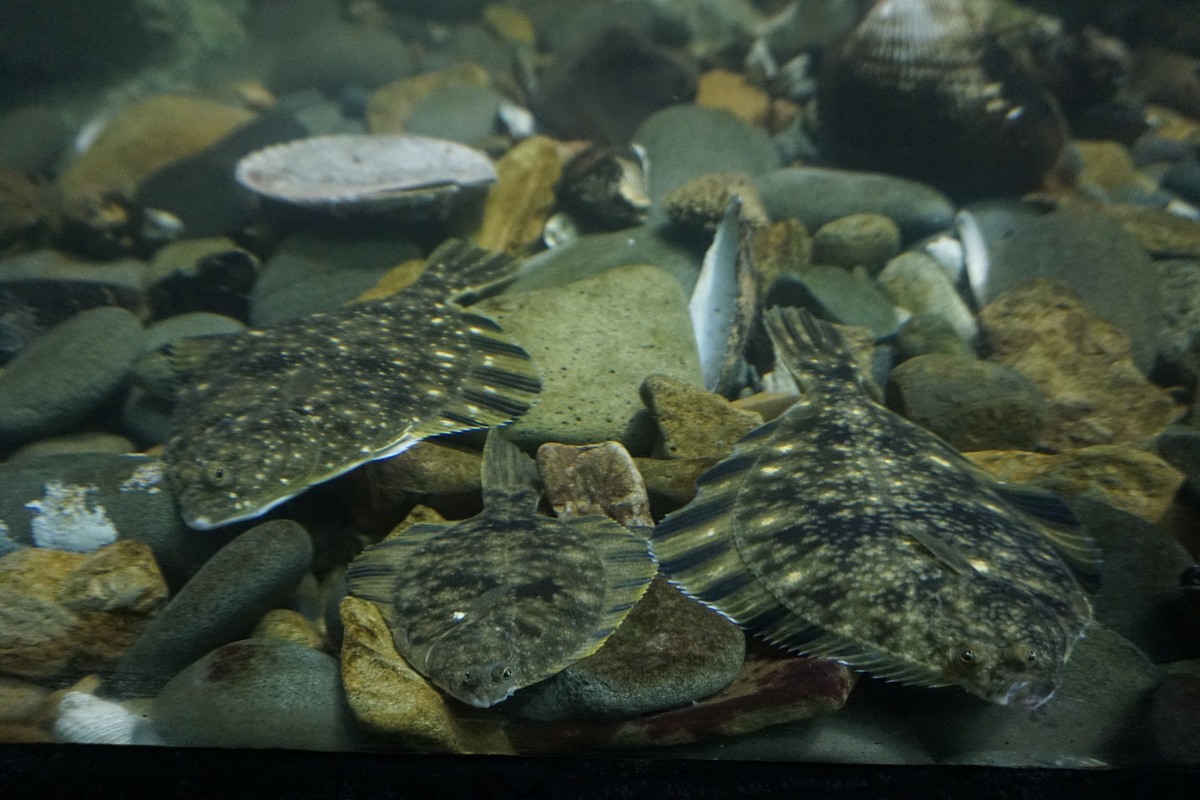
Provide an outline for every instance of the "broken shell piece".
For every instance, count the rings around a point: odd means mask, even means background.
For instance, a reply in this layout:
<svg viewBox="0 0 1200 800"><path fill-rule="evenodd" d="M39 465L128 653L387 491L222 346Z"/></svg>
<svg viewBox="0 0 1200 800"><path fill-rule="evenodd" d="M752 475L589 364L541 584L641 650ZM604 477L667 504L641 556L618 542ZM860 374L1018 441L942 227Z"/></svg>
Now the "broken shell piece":
<svg viewBox="0 0 1200 800"><path fill-rule="evenodd" d="M57 717L54 724L54 733L57 741L64 743L118 744L148 743L152 736L146 719L128 710L121 704L105 700L83 692L69 691L62 698L57 707Z"/></svg>
<svg viewBox="0 0 1200 800"><path fill-rule="evenodd" d="M444 210L449 201L461 192L484 187L496 179L495 169L485 153L455 142L414 135L386 135L350 134L305 138L266 148L245 156L238 162L235 175L240 184L261 196L313 209L383 211L439 204Z"/></svg>

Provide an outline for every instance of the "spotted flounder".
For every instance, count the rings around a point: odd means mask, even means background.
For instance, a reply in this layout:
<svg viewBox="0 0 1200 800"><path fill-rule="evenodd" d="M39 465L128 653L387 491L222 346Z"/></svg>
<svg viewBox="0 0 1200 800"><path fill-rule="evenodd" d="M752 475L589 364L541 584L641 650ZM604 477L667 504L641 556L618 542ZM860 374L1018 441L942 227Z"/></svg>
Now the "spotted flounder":
<svg viewBox="0 0 1200 800"><path fill-rule="evenodd" d="M539 498L537 469L532 460L493 429L485 445L483 470L484 508L478 516L454 524L416 524L365 550L351 565L347 574L349 593L378 604L392 632L397 650L413 667L450 695L476 707L487 707L506 699L516 690L550 677L599 649L645 592L657 569L647 540L603 515L558 519L535 514Z"/></svg>
<svg viewBox="0 0 1200 800"><path fill-rule="evenodd" d="M417 282L392 297L351 304L334 311L316 313L237 336L206 354L191 381L181 389L164 455L169 480L189 527L208 529L257 516L314 485L333 478L365 462L398 454L425 437L507 423L530 409L540 392L540 373L525 351L491 320L461 307L473 295L513 277L513 260L452 240L433 253Z"/></svg>
<svg viewBox="0 0 1200 800"><path fill-rule="evenodd" d="M805 393L787 412L747 434L727 457L698 479L696 498L657 526L652 542L663 571L687 593L777 645L794 652L831 658L884 678L924 686L957 685L993 703L1037 706L1052 696L1075 643L1091 619L1091 605L1072 568L1094 572L1100 557L1067 507L1049 492L995 483L942 440L873 402L843 340L833 327L797 310L776 308L765 317L777 354Z"/></svg>

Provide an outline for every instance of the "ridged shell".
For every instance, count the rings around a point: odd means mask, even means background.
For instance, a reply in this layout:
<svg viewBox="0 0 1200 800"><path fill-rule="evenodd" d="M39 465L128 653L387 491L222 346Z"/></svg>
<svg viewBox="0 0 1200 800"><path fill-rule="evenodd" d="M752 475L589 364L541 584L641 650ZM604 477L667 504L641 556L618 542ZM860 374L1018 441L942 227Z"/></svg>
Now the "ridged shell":
<svg viewBox="0 0 1200 800"><path fill-rule="evenodd" d="M827 147L846 166L895 173L934 184L960 198L1019 193L1036 189L1058 162L1068 138L1064 122L1048 96L981 27L978 5L959 0L880 0L828 60L820 89L820 116Z"/></svg>
<svg viewBox="0 0 1200 800"><path fill-rule="evenodd" d="M496 179L496 171L486 154L456 142L412 135L344 135L319 136L288 142L251 153L238 162L235 174L239 183L257 194L305 207L376 210L414 206L442 200L468 188L485 186Z"/></svg>
<svg viewBox="0 0 1200 800"><path fill-rule="evenodd" d="M120 704L102 699L83 692L71 691L64 695L58 706L58 714L54 724L54 733L57 741L65 743L116 744L133 744L140 728L146 724L145 720L127 710Z"/></svg>

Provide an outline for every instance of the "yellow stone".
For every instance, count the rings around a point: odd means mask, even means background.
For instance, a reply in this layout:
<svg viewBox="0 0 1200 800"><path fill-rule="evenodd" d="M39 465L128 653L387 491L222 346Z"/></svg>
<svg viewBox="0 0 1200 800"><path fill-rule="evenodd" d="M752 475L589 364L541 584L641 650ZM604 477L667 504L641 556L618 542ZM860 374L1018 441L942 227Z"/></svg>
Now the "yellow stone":
<svg viewBox="0 0 1200 800"><path fill-rule="evenodd" d="M1184 479L1183 475L1155 454L1124 445L1097 445L1055 454L1013 451L980 451L963 454L998 480L1037 485L1068 497L1082 496L1103 502L1157 524L1166 515Z"/></svg>
<svg viewBox="0 0 1200 800"><path fill-rule="evenodd" d="M531 47L536 43L536 31L529 18L516 9L509 6L497 4L491 4L485 7L483 14L484 21L497 35L506 40L522 46Z"/></svg>
<svg viewBox="0 0 1200 800"><path fill-rule="evenodd" d="M714 69L703 74L699 79L695 103L700 106L725 110L747 123L761 127L766 125L771 113L771 101L769 95L761 89L747 82L742 75L723 69Z"/></svg>
<svg viewBox="0 0 1200 800"><path fill-rule="evenodd" d="M514 750L496 715L489 712L479 712L470 716L453 708L445 696L411 668L395 650L391 632L374 603L348 596L341 602L340 611L345 631L341 653L342 677L347 699L356 718L374 732L396 737L413 746L460 753L514 754Z"/></svg>
<svg viewBox="0 0 1200 800"><path fill-rule="evenodd" d="M390 296L406 288L416 280L424 269L426 261L422 259L413 259L402 263L392 268L379 279L375 286L360 295L356 300L361 301L378 299Z"/></svg>
<svg viewBox="0 0 1200 800"><path fill-rule="evenodd" d="M1084 186L1091 185L1099 188L1110 195L1123 190L1138 188L1148 191L1153 191L1158 187L1151 179L1139 172L1127 149L1118 142L1103 140L1078 140L1072 143L1082 160L1083 167L1078 177L1079 183Z"/></svg>
<svg viewBox="0 0 1200 800"><path fill-rule="evenodd" d="M111 193L131 198L141 181L159 168L205 149L255 116L254 112L201 98L172 95L162 95L143 100L124 109L106 124L97 138L59 180L59 187L69 196L96 196Z"/></svg>
<svg viewBox="0 0 1200 800"><path fill-rule="evenodd" d="M449 69L426 73L394 82L376 89L369 97L365 114L368 132L376 134L383 133L403 133L405 123L415 107L426 97L447 87L458 86L485 88L490 85L490 75L481 67L471 62L465 62Z"/></svg>
<svg viewBox="0 0 1200 800"><path fill-rule="evenodd" d="M1136 237L1141 245L1154 256L1175 258L1200 258L1200 222L1170 212L1160 208L1124 206L1114 206L1104 209L1104 213L1115 218L1124 228Z"/></svg>
<svg viewBox="0 0 1200 800"><path fill-rule="evenodd" d="M497 181L489 188L479 232L472 239L481 247L513 254L524 252L541 239L543 228L553 209L555 201L554 188L560 177L563 165L554 142L545 136L533 136L514 147L496 163Z"/></svg>
<svg viewBox="0 0 1200 800"><path fill-rule="evenodd" d="M297 612L289 609L271 609L261 618L251 633L251 638L269 639L294 643L314 649L320 649L323 643L321 634L309 620Z"/></svg>
<svg viewBox="0 0 1200 800"><path fill-rule="evenodd" d="M1200 146L1200 122L1184 115L1167 107L1150 104L1146 106L1145 115L1155 134L1163 138L1186 143L1195 146Z"/></svg>

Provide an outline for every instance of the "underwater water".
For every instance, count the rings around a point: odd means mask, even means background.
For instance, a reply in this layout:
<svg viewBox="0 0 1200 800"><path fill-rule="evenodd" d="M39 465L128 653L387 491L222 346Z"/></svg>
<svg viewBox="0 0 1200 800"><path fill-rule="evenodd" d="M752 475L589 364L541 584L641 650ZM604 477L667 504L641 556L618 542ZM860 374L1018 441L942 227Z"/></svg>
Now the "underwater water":
<svg viewBox="0 0 1200 800"><path fill-rule="evenodd" d="M12 0L0 6L0 741L474 754L629 756L861 764L1093 767L1200 765L1200 448L1200 10L1185 2L950 0L444 0L123 0L101 4Z"/></svg>

